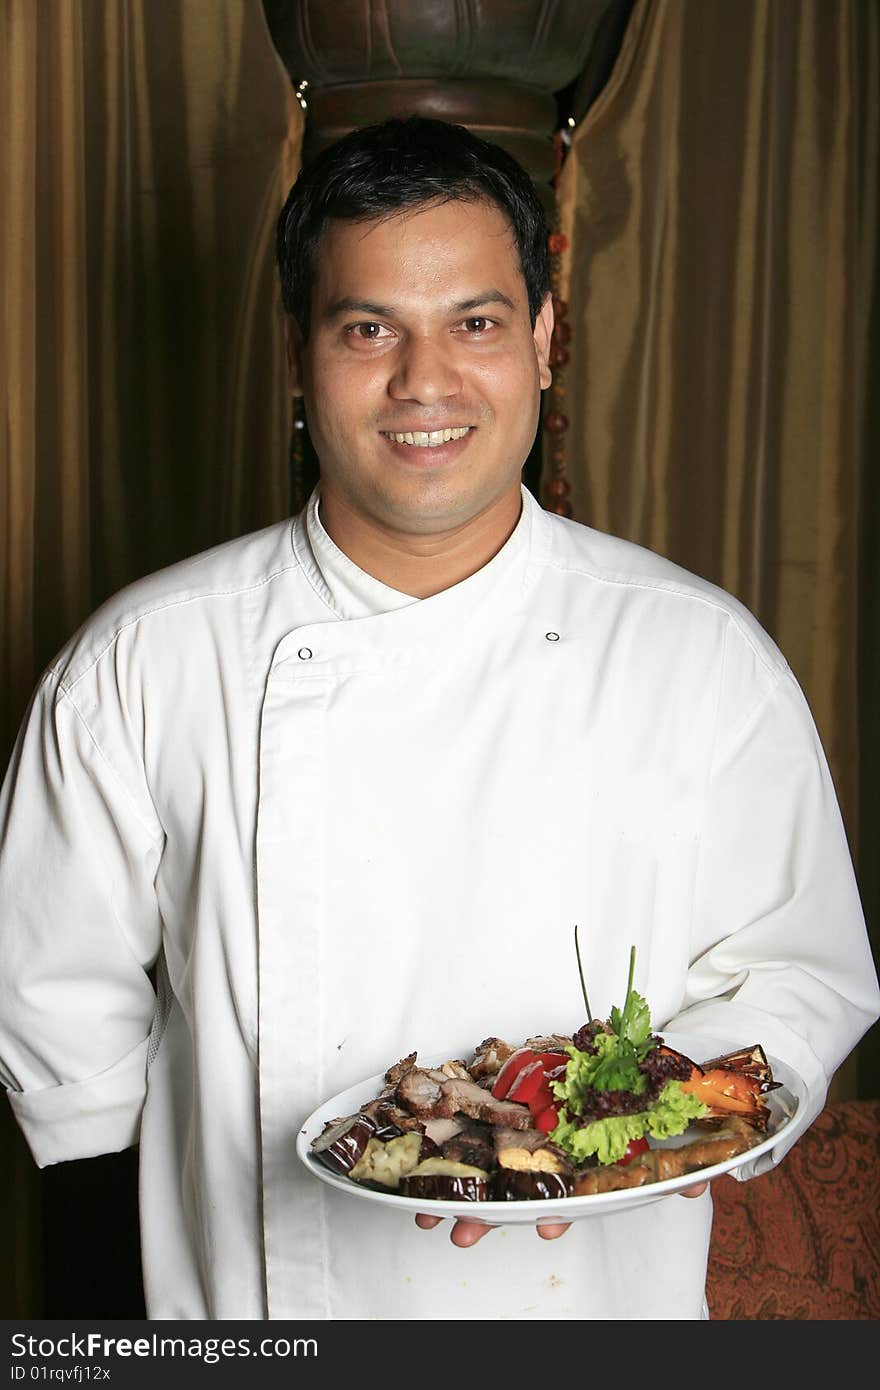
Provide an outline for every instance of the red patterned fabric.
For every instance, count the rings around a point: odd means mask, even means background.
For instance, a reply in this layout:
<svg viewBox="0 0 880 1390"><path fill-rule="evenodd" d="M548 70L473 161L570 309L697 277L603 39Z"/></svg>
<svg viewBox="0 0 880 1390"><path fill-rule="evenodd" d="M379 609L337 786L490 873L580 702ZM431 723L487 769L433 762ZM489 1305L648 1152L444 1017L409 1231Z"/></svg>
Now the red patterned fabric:
<svg viewBox="0 0 880 1390"><path fill-rule="evenodd" d="M777 1168L744 1184L724 1175L712 1184L715 1213L706 1295L712 1318L732 1320L826 1320L877 1319L880 1312L880 1099L830 1103Z"/></svg>

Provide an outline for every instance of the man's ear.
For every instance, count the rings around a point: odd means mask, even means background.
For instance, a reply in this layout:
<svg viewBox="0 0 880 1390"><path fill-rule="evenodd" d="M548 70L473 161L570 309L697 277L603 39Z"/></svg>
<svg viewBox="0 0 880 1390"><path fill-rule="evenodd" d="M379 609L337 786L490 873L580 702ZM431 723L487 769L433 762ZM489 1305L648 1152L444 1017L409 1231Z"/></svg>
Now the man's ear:
<svg viewBox="0 0 880 1390"><path fill-rule="evenodd" d="M298 323L292 314L286 314L285 319L285 336L288 388L290 394L295 397L303 396L303 365L302 361L303 343L302 334Z"/></svg>
<svg viewBox="0 0 880 1390"><path fill-rule="evenodd" d="M540 310L537 315L533 331L536 355L539 368L540 386L542 390L550 386L552 380L552 376L549 365L549 354L554 323L554 315L551 295L548 293Z"/></svg>

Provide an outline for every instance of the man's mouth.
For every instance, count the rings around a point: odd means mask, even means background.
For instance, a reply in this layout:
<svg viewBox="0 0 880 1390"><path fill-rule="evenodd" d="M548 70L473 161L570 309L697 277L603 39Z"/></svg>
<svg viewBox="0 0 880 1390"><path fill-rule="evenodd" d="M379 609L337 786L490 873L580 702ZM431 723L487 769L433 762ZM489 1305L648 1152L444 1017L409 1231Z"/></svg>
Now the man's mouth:
<svg viewBox="0 0 880 1390"><path fill-rule="evenodd" d="M441 429L428 432L423 431L399 432L381 431L386 437L399 444L404 444L418 448L435 448L449 442L464 438L474 427L468 426Z"/></svg>

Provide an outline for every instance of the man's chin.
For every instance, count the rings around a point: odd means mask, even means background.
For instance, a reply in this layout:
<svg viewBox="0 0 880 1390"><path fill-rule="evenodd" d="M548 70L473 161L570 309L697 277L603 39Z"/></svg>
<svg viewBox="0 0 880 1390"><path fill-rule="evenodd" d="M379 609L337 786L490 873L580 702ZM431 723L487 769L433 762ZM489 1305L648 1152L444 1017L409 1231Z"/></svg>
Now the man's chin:
<svg viewBox="0 0 880 1390"><path fill-rule="evenodd" d="M448 535L464 529L501 503L501 496L489 497L451 495L445 490L439 490L435 493L427 492L415 502L411 499L389 498L381 510L383 523L390 530L402 535L425 537Z"/></svg>

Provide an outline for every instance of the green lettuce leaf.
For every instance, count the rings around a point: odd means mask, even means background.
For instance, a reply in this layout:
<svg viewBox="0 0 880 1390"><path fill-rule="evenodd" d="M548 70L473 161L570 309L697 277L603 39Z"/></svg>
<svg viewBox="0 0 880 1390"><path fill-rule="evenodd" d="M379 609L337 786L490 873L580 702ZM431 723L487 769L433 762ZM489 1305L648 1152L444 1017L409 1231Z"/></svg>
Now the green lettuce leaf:
<svg viewBox="0 0 880 1390"><path fill-rule="evenodd" d="M578 1121L580 1111L570 1112L567 1104L560 1112L559 1123L548 1137L579 1163L595 1154L600 1164L611 1164L623 1157L629 1142L648 1135L658 1139L668 1138L683 1133L694 1119L706 1113L706 1106L693 1096L683 1091L679 1082L672 1080L666 1083L655 1103L649 1109L633 1114L597 1120L580 1127Z"/></svg>

